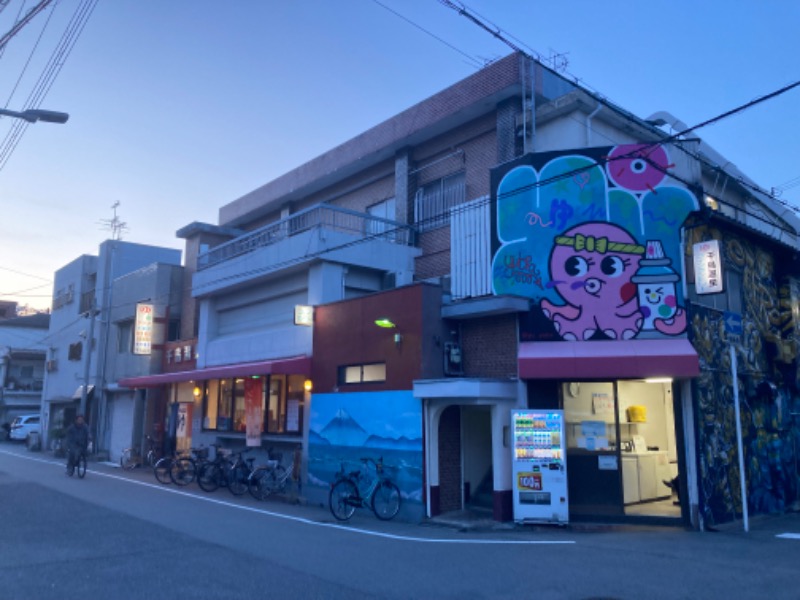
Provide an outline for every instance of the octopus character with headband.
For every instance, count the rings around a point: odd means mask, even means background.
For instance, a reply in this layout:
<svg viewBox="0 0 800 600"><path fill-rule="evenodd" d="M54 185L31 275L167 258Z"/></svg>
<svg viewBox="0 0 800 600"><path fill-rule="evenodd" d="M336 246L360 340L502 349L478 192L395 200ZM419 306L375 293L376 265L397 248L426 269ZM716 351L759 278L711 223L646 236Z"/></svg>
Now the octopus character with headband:
<svg viewBox="0 0 800 600"><path fill-rule="evenodd" d="M595 222L581 224L556 237L549 261L550 281L549 285L567 302L560 307L545 299L541 300L540 307L564 340L579 341L591 339L599 334L609 339L630 339L636 336L643 324L643 316L639 309L637 298L637 286L631 281L646 250L627 231L611 223Z"/></svg>

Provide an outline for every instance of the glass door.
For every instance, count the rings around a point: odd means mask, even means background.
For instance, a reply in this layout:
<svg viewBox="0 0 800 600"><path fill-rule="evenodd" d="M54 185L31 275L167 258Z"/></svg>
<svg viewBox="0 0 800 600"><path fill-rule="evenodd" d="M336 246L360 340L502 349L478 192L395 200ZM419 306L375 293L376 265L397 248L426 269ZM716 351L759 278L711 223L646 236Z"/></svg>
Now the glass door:
<svg viewBox="0 0 800 600"><path fill-rule="evenodd" d="M564 382L562 386L562 392L566 439L570 515L624 516L622 476L622 466L620 462L618 410L615 382Z"/></svg>

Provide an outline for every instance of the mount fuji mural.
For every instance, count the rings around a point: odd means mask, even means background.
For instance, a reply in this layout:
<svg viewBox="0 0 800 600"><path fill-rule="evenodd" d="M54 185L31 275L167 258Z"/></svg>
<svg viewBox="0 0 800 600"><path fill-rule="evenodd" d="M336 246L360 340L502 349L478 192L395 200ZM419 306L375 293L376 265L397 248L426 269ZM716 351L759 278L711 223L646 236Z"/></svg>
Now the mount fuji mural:
<svg viewBox="0 0 800 600"><path fill-rule="evenodd" d="M422 466L423 462L422 443L422 404L408 391L313 394L309 427L308 497L325 505L330 484L342 468L350 472L363 467L362 458L383 459L387 474L399 487L402 495L401 516L408 520L421 520L424 516L422 497Z"/></svg>

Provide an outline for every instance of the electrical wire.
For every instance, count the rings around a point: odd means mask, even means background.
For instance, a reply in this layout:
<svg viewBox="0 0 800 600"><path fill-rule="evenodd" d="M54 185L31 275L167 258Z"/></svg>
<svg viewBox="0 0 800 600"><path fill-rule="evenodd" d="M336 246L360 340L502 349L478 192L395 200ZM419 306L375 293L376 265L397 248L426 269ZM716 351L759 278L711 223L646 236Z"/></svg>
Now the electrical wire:
<svg viewBox="0 0 800 600"><path fill-rule="evenodd" d="M58 44L24 105L24 109L38 108L46 96L67 60L99 0L82 0L72 17ZM0 147L0 171L4 168L18 144L28 125L26 121L18 120Z"/></svg>
<svg viewBox="0 0 800 600"><path fill-rule="evenodd" d="M436 40L462 55L469 61L473 67L480 68L484 66L479 60L446 41L429 30L426 29L417 23L406 17L378 0L373 0L374 3L382 7L386 10L415 27Z"/></svg>
<svg viewBox="0 0 800 600"><path fill-rule="evenodd" d="M38 279L49 282L52 282L52 279L39 276L9 268L0 266L0 270L10 272L15 274Z"/></svg>
<svg viewBox="0 0 800 600"><path fill-rule="evenodd" d="M461 2L456 3L452 0L438 0L440 4L457 12L514 50L524 55L549 70L556 76L572 84L560 74L543 64L540 53L531 54L522 50L519 45L508 40L508 34L493 24L491 28L480 19L487 20ZM673 141L682 136L717 122L760 103L778 96L799 86L800 80L745 104L672 135L652 144L656 145ZM597 101L632 123L641 125L641 120L607 100L604 96L587 88L586 84L579 84L579 79L573 76L574 85L578 86ZM735 179L740 185L769 197L774 201L796 212L800 209L785 202L765 190L742 179ZM728 173L716 165L694 153L693 156L711 169L719 171L730 177ZM688 153L679 143L675 146Z"/></svg>

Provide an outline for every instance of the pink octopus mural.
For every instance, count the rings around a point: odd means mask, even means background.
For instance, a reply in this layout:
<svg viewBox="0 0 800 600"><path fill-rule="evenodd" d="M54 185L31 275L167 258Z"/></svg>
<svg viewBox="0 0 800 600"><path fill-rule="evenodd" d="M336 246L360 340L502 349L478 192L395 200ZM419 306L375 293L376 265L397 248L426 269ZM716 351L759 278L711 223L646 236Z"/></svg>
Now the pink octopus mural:
<svg viewBox="0 0 800 600"><path fill-rule="evenodd" d="M550 319L563 340L589 340L599 332L612 339L632 339L638 332L642 323L642 315L638 308L636 286L630 281L638 268L640 259L645 250L624 230L615 225L607 223L584 223L556 237L549 261L551 284L567 304L560 307L543 298L540 305L546 317Z"/></svg>
<svg viewBox="0 0 800 600"><path fill-rule="evenodd" d="M567 304L559 306L546 299L540 300L540 307L562 338L569 341L588 340L598 336L619 340L632 339L645 329L654 330L671 335L682 332L686 326L685 312L676 303L674 284L679 278L668 266L669 259L664 259L659 241L648 242L647 247L640 245L627 231L611 223L593 222L579 225L556 237L549 261L550 281L548 286L554 288Z"/></svg>

